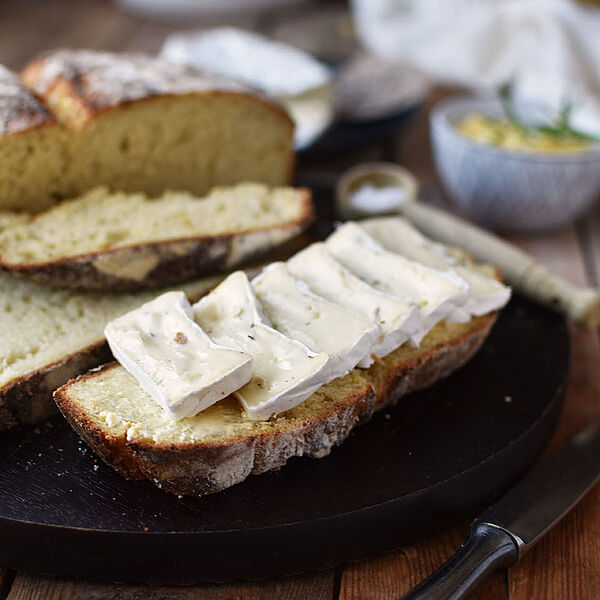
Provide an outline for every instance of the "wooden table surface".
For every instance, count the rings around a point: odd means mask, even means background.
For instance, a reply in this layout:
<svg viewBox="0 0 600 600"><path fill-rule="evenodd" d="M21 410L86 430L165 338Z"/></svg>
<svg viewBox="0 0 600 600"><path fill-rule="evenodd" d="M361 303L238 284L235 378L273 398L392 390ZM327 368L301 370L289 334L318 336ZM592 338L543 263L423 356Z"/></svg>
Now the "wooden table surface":
<svg viewBox="0 0 600 600"><path fill-rule="evenodd" d="M467 520L390 554L332 570L272 581L186 587L151 587L139 585L102 584L49 578L0 568L0 600L135 599L242 599L389 600L398 598L451 555L464 539L469 525ZM0 62L18 70L36 52L60 46L157 52L165 35L176 29L219 24L214 22L167 24L151 22L122 14L111 3L99 0L5 0L0 3ZM600 599L600 488L599 484L554 530L515 567L498 573L480 588L472 597L487 600L595 600ZM447 92L437 90L432 93L427 106L406 130L382 144L321 162L300 161L299 179L317 184L333 183L342 170L360 161L375 159L394 160L411 169L421 181L425 197L447 205L432 165L427 130L427 116L432 103ZM600 285L600 208L596 209L574 225L554 233L532 238L519 237L512 240L573 282ZM582 425L600 413L600 335L571 325L572 365L565 412L548 451L557 448ZM343 2L331 2L311 8L251 16L238 16L228 19L229 23L258 29L273 34L293 36L296 43L314 44L314 37L303 37L300 27L304 22L307 32L328 29L323 23L328 17L342 32L349 30ZM334 44L329 40L329 52L353 46L347 39Z"/></svg>

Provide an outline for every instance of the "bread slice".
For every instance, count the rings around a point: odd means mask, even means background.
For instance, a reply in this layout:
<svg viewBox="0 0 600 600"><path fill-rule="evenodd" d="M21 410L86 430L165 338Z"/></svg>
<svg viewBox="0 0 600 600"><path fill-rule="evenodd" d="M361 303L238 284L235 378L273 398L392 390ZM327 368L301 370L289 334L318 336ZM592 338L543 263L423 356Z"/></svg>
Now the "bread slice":
<svg viewBox="0 0 600 600"><path fill-rule="evenodd" d="M30 425L41 421L57 411L51 393L71 378L112 358L105 341L103 331L107 322L153 298L157 292L149 292L133 294L81 293L47 288L0 273L0 431L20 425ZM220 281L220 276L191 282L182 288L191 298L197 299Z"/></svg>
<svg viewBox="0 0 600 600"><path fill-rule="evenodd" d="M60 50L47 53L27 64L20 78L0 65L0 210L44 211L62 199L77 196L94 187L107 185L114 189L158 195L169 189L186 190L201 196L216 186L252 181L275 185L289 184L293 171L293 123L283 108L232 81L148 56L77 50Z"/></svg>
<svg viewBox="0 0 600 600"><path fill-rule="evenodd" d="M396 402L406 393L428 386L466 362L480 347L495 320L495 314L490 314L463 324L438 324L424 339L418 349L405 345L366 370L356 369L324 386L303 403L267 422L249 421L236 401L231 396L195 416L176 422L171 421L160 407L144 392L135 379L115 362L67 383L53 395L61 411L73 427L104 460L129 479L149 479L164 490L181 495L200 495L217 492L242 481L252 474L258 474L281 467L293 456L323 457L346 438L354 427L368 420L372 413Z"/></svg>
<svg viewBox="0 0 600 600"><path fill-rule="evenodd" d="M149 199L144 194L110 193L107 188L97 188L76 199L65 202L41 214L18 219L7 213L0 213L0 269L50 286L86 290L124 291L165 286L208 274L226 270L252 259L300 233L315 219L309 190L284 187L270 188L262 184L246 183L231 187L213 189L205 199L182 192L169 192L156 199Z"/></svg>

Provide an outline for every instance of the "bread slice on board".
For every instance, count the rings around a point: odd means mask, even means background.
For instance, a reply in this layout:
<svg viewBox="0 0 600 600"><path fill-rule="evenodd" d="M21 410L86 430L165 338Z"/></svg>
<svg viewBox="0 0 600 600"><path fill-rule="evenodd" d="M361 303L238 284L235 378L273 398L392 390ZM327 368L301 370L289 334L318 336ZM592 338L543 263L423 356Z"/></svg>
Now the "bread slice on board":
<svg viewBox="0 0 600 600"><path fill-rule="evenodd" d="M73 427L104 460L129 479L149 479L161 488L176 494L200 495L217 492L242 481L252 474L258 474L281 467L293 456L323 457L346 438L354 427L368 420L374 410L380 410L396 402L407 393L426 387L455 370L469 359L482 344L495 320L494 313L473 319L467 324L438 324L424 339L418 348L404 345L366 370L357 369L325 385L304 402L270 421L256 422L245 417L237 401L230 397L193 417L173 422L120 365L112 363L69 382L56 391L54 397L61 411Z"/></svg>
<svg viewBox="0 0 600 600"><path fill-rule="evenodd" d="M246 183L230 187L215 188L203 199L184 192L168 192L155 199L148 199L144 194L112 193L106 188L96 188L77 199L68 201L37 215L10 219L10 213L0 213L0 269L52 287L86 290L127 291L164 286L232 268L264 253L302 232L315 218L309 190L286 187L270 188L264 184Z"/></svg>
<svg viewBox="0 0 600 600"><path fill-rule="evenodd" d="M201 196L216 186L251 181L283 186L291 181L294 165L293 142L293 122L282 107L227 79L141 54L118 54L86 50L55 50L34 59L23 70L20 83L17 76L2 67L0 73L0 210L42 211L64 198L74 197L96 186L107 185L114 189L159 195L166 190L186 190Z"/></svg>
<svg viewBox="0 0 600 600"><path fill-rule="evenodd" d="M153 298L157 291L132 294L84 293L51 289L0 273L0 431L20 425L30 425L40 422L56 412L56 406L52 399L52 392L71 378L112 358L102 332L107 322ZM197 299L218 283L222 276L193 281L180 288L193 299Z"/></svg>

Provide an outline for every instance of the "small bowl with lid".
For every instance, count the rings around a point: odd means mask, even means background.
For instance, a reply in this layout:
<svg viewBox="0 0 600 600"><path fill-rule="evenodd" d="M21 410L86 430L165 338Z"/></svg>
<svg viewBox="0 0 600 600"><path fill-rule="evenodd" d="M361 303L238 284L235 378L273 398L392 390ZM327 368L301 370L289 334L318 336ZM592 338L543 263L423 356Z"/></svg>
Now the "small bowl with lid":
<svg viewBox="0 0 600 600"><path fill-rule="evenodd" d="M600 194L600 144L592 140L579 150L524 150L512 147L508 148L481 141L461 131L459 127L471 115L482 115L485 119L498 120L505 118L504 108L500 100L490 99L453 98L437 103L430 116L430 128L434 158L441 180L455 204L469 216L488 228L504 231L537 232L554 229L572 222L592 206ZM547 113L539 106L520 107L520 113L534 121Z"/></svg>

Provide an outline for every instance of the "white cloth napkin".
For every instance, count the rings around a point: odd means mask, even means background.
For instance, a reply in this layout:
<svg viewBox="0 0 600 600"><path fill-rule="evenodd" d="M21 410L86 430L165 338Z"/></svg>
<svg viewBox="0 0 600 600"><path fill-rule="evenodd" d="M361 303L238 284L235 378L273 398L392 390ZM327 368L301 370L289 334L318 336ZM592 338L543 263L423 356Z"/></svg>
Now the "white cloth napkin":
<svg viewBox="0 0 600 600"><path fill-rule="evenodd" d="M584 6L570 0L352 0L356 30L361 41L367 48L382 58L400 60L418 68L436 81L463 85L480 90L490 89L512 80L514 97L519 102L540 103L552 109L558 109L567 101L573 105L572 125L600 137L600 9Z"/></svg>

